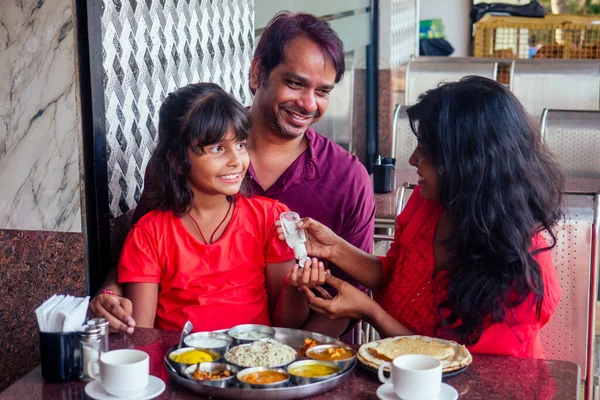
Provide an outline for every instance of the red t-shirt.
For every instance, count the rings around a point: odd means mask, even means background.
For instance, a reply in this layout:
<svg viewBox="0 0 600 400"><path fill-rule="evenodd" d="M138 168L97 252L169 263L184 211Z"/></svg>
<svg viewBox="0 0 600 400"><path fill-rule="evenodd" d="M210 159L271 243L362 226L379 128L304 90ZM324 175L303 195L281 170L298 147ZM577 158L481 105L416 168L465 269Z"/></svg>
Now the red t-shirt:
<svg viewBox="0 0 600 400"><path fill-rule="evenodd" d="M278 263L294 259L294 254L284 241L278 239L274 223L282 212L289 211L286 206L276 201L256 196L251 198L237 196L232 218L221 237L214 243L207 245L198 241L185 227L182 221L171 212L153 211L144 216L129 233L122 251L118 269L119 283L160 283L155 323L155 328L180 330L188 319L193 323L195 332L228 328L238 324L254 323L270 325L270 317L265 280L265 263Z"/></svg>
<svg viewBox="0 0 600 400"><path fill-rule="evenodd" d="M383 268L384 290L375 297L385 311L406 327L417 334L436 337L436 329L440 321L437 306L447 297L447 274L441 271L432 279L435 268L434 245L435 234L443 209L437 201L422 199L418 186L411 196L404 210L396 219L395 239L385 257L380 257ZM504 322L487 325L478 343L468 347L472 353L500 354L522 357L543 357L543 352L538 335L540 329L546 324L558 305L561 294L559 281L549 251L537 253L535 257L540 266L544 285L544 294L540 320L536 316L536 310L533 296L507 313ZM542 234L537 234L532 240L532 250L548 246Z"/></svg>

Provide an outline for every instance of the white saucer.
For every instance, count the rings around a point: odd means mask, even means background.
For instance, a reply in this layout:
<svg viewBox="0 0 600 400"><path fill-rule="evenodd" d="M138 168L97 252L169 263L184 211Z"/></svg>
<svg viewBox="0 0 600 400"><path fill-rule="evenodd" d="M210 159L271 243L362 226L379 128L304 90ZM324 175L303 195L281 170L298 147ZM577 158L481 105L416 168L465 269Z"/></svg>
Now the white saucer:
<svg viewBox="0 0 600 400"><path fill-rule="evenodd" d="M166 385L162 380L154 376L149 376L149 382L148 386L134 396L128 397L116 397L107 393L101 385L101 382L96 380L89 382L85 387L85 393L91 398L97 400L113 400L117 399L122 400L148 400L157 397L164 392Z"/></svg>
<svg viewBox="0 0 600 400"><path fill-rule="evenodd" d="M389 383L380 386L377 390L377 395L379 399L384 400L401 400L394 391L393 384ZM437 400L454 400L458 399L458 392L451 386L447 384L442 382L440 394L438 395Z"/></svg>

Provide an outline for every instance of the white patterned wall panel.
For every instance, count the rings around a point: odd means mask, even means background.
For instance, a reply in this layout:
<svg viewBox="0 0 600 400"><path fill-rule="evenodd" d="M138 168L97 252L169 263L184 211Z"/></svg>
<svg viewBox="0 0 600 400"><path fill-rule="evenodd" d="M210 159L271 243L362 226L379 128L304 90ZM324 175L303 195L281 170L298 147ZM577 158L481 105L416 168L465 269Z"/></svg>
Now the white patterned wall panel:
<svg viewBox="0 0 600 400"><path fill-rule="evenodd" d="M419 4L419 0L391 0L391 67L395 68L409 61L411 57L418 55L418 31L419 19L418 14Z"/></svg>
<svg viewBox="0 0 600 400"><path fill-rule="evenodd" d="M251 97L246 78L250 65L254 42L254 11L253 0L103 0L101 11L102 49L104 76L104 100L108 166L109 208L113 217L120 215L135 205L142 191L144 171L157 139L158 110L162 101L169 92L191 83L205 81L217 82L245 105L250 105Z"/></svg>
<svg viewBox="0 0 600 400"><path fill-rule="evenodd" d="M407 62L414 56L418 56L418 37L419 15L419 0L383 0L379 2L379 69L383 69L396 68Z"/></svg>

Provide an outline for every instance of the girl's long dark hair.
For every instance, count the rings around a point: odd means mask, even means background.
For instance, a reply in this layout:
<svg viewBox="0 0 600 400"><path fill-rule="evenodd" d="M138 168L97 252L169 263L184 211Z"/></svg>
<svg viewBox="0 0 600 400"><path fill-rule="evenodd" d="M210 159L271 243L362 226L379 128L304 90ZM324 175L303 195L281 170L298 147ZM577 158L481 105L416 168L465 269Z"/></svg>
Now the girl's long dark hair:
<svg viewBox="0 0 600 400"><path fill-rule="evenodd" d="M159 124L158 128L159 140L152 159L157 183L148 192L148 206L152 209L172 211L180 217L188 212L193 203L193 193L187 184L191 166L188 149L203 155L203 147L220 142L231 128L235 134L237 140L246 140L252 127L247 110L243 106L216 84L210 83L198 83L188 85L170 93L163 102L159 112ZM228 201L234 201L234 197L230 197Z"/></svg>
<svg viewBox="0 0 600 400"><path fill-rule="evenodd" d="M462 342L468 344L477 342L487 324L504 320L508 310L522 303L533 293L539 319L544 290L540 267L534 257L538 252L550 250L557 242L552 228L562 217L562 198L563 179L560 172L523 107L509 90L495 81L480 77L468 77L458 82L443 85L422 95L419 102L407 110L412 128L425 155L437 168L439 176L438 197L452 224L452 235L444 244L455 257L444 268L449 273L448 298L441 303L438 310L443 318L442 326L438 327L438 334L445 330ZM548 248L531 250L532 236L546 230L552 237Z"/></svg>

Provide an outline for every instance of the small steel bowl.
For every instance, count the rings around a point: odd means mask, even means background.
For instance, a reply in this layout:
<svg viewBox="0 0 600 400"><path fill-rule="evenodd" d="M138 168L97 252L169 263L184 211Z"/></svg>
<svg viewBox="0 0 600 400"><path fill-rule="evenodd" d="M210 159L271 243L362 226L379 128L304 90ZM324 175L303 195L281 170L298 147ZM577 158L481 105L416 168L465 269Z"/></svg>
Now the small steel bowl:
<svg viewBox="0 0 600 400"><path fill-rule="evenodd" d="M184 372L185 376L190 379L201 384L221 388L230 387L236 382L235 378L238 372L239 372L237 368L226 363L218 362L209 362L200 364L201 371L208 372L213 372L217 373L227 370L232 374L230 376L225 378L213 380L198 380L193 378L193 375L196 370L197 366L193 365L189 366Z"/></svg>
<svg viewBox="0 0 600 400"><path fill-rule="evenodd" d="M201 350L207 350L217 354L222 357L225 352L229 349L233 342L233 339L228 335L223 333L207 332L198 332L187 335L184 339L184 343L188 346ZM217 347L211 346L206 346L198 342L204 338L217 339L221 340L225 343L227 343Z"/></svg>
<svg viewBox="0 0 600 400"><path fill-rule="evenodd" d="M262 340L270 338L274 338L276 332L274 328L268 326L256 324L245 324L236 326L228 330L227 334L232 337L237 345L246 344L251 343L258 340ZM262 337L251 338L247 337L239 337L250 332L259 332Z"/></svg>
<svg viewBox="0 0 600 400"><path fill-rule="evenodd" d="M330 362L336 365L340 368L340 371L343 371L349 367L353 363L357 356L357 351L350 347L333 344L326 344L322 345L318 345L311 348L306 351L307 358L320 361L325 361ZM315 354L328 348L340 348L340 347L345 349L351 352L352 356L345 359L337 360L322 360L316 357L315 358Z"/></svg>
<svg viewBox="0 0 600 400"><path fill-rule="evenodd" d="M187 364L174 361L171 357L172 355L176 355L190 351L199 350L208 353L213 359L209 362L214 362L220 359L222 357L218 354L210 350L202 349L198 349L191 347L184 347L179 349L176 349L167 354L167 359L171 366L175 369L178 374L183 374L186 369L191 365L195 365L198 363L193 363Z"/></svg>
<svg viewBox="0 0 600 400"><path fill-rule="evenodd" d="M236 377L240 384L242 388L267 389L284 387L288 385L290 378L290 374L286 370L279 368L255 367L253 368L247 368L237 373ZM285 379L272 383L261 384L255 383L249 383L243 380L244 376L248 375L248 374L262 371L270 371L279 372L285 375L286 377Z"/></svg>
<svg viewBox="0 0 600 400"><path fill-rule="evenodd" d="M337 365L332 362L323 361L315 360L305 360L301 361L298 361L291 364L286 368L291 377L292 381L299 385L303 385L318 382L329 379L339 374L342 369ZM300 367L310 366L308 365L322 365L330 367L336 371L330 374L321 376L309 377L294 374L293 369Z"/></svg>
<svg viewBox="0 0 600 400"><path fill-rule="evenodd" d="M258 368L264 368L271 369L284 368L292 362L293 362L297 359L295 358L288 362L280 365L278 365L266 367L247 366L239 365L227 359L226 354L223 357L226 362L236 367L241 370L255 367ZM251 342L250 344L244 344L230 348L232 350L239 347L244 347L251 346Z"/></svg>

